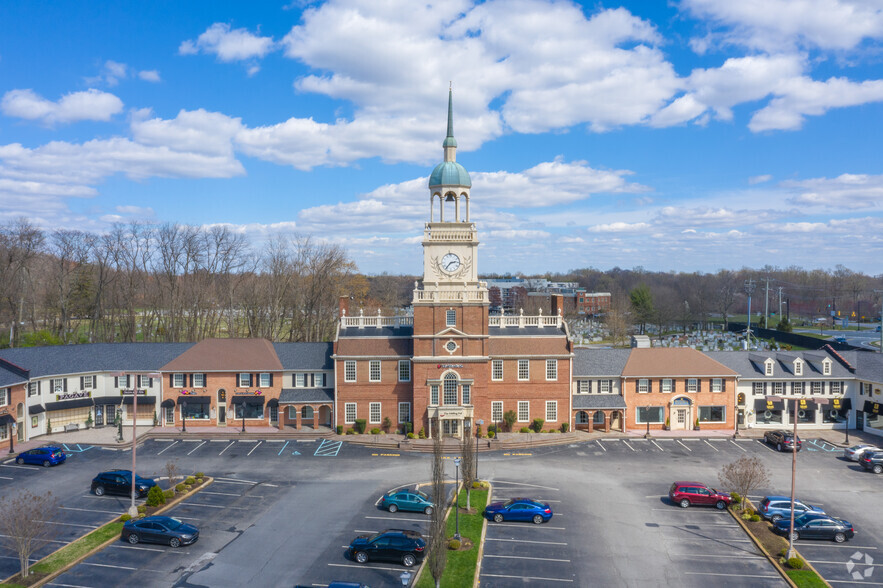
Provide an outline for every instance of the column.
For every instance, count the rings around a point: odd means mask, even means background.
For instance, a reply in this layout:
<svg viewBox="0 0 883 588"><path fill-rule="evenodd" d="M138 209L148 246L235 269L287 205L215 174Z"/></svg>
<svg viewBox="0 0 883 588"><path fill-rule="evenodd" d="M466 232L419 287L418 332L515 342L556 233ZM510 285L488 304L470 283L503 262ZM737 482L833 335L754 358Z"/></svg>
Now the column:
<svg viewBox="0 0 883 588"><path fill-rule="evenodd" d="M586 411L588 415L588 432L591 433L593 432L593 427L594 413L591 411Z"/></svg>
<svg viewBox="0 0 883 588"><path fill-rule="evenodd" d="M312 425L315 431L318 427L318 422L319 414L318 407L313 407L313 416Z"/></svg>
<svg viewBox="0 0 883 588"><path fill-rule="evenodd" d="M608 433L610 432L611 411L604 411L605 417L605 432Z"/></svg>

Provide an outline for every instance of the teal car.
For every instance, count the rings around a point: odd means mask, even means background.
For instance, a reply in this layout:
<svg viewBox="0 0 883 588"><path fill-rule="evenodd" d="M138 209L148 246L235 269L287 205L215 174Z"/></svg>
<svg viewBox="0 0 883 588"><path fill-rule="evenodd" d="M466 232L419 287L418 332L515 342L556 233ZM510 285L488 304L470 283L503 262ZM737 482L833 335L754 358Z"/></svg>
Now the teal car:
<svg viewBox="0 0 883 588"><path fill-rule="evenodd" d="M430 516L434 509L434 505L427 495L417 490L399 489L401 490L391 490L381 497L378 505L391 513L395 513L399 510L406 511L422 512Z"/></svg>

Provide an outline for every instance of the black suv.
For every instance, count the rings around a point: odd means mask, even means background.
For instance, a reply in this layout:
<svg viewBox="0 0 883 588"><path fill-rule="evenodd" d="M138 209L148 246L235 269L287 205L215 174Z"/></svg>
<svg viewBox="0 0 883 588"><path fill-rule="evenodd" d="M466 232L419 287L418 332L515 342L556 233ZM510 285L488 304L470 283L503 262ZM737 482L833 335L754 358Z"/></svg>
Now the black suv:
<svg viewBox="0 0 883 588"><path fill-rule="evenodd" d="M873 473L878 474L883 473L883 452L865 452L858 462L867 470L873 471Z"/></svg>
<svg viewBox="0 0 883 588"><path fill-rule="evenodd" d="M100 497L106 493L111 494L118 494L129 496L131 492L132 485L131 470L112 470L110 471L101 473L92 480L91 487L91 491ZM157 485L155 481L151 479L147 479L136 475L136 490L139 497L145 496L152 487Z"/></svg>
<svg viewBox="0 0 883 588"><path fill-rule="evenodd" d="M349 558L359 563L365 563L370 560L382 560L402 563L406 567L411 567L424 558L426 543L422 535L415 531L389 529L370 536L362 535L353 540L348 549L347 554Z"/></svg>
<svg viewBox="0 0 883 588"><path fill-rule="evenodd" d="M783 451L787 450L792 451L800 451L802 447L802 442L797 436L796 441L796 446L794 443L794 437L793 433L781 430L775 431L767 431L764 435L764 440L767 444L775 446L778 451Z"/></svg>

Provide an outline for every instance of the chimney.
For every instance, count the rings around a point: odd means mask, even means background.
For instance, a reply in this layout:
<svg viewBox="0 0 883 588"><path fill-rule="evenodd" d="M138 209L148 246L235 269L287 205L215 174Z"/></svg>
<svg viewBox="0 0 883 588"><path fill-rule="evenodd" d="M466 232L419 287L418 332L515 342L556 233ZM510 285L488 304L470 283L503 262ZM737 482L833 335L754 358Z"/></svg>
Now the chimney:
<svg viewBox="0 0 883 588"><path fill-rule="evenodd" d="M339 318L343 318L344 316L349 314L349 302L351 298L348 296L339 296Z"/></svg>
<svg viewBox="0 0 883 588"><path fill-rule="evenodd" d="M557 316L559 315L559 313L563 314L564 308L564 304L563 295L559 294L551 294L551 309L552 315Z"/></svg>

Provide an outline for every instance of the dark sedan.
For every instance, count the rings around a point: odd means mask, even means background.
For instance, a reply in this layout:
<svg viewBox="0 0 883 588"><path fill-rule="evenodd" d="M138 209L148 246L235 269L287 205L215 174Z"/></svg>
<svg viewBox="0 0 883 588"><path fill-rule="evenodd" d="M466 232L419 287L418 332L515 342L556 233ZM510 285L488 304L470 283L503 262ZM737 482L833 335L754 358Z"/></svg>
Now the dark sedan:
<svg viewBox="0 0 883 588"><path fill-rule="evenodd" d="M174 548L184 545L190 545L198 540L199 532L197 528L178 519L164 516L153 516L142 519L134 519L126 521L120 537L132 544L143 542L166 544Z"/></svg>
<svg viewBox="0 0 883 588"><path fill-rule="evenodd" d="M794 526L793 539L823 539L841 543L854 537L855 533L853 526L850 522L825 515L807 514L794 519ZM789 533L790 525L790 518L784 518L774 523L773 528L774 532L787 538Z"/></svg>
<svg viewBox="0 0 883 588"><path fill-rule="evenodd" d="M110 471L101 473L92 480L91 491L98 496L106 494L111 494L130 495L132 490L131 470L112 470ZM135 485L135 489L139 497L146 496L150 488L157 485L154 480L140 477L136 475Z"/></svg>
<svg viewBox="0 0 883 588"><path fill-rule="evenodd" d="M877 474L883 473L883 452L879 451L875 452L868 452L862 455L862 456L859 460L860 465L865 469Z"/></svg>
<svg viewBox="0 0 883 588"><path fill-rule="evenodd" d="M487 506L484 512L485 517L499 523L507 520L512 521L531 521L536 524L540 524L551 519L553 515L550 505L528 498L514 498L503 502L496 502Z"/></svg>

